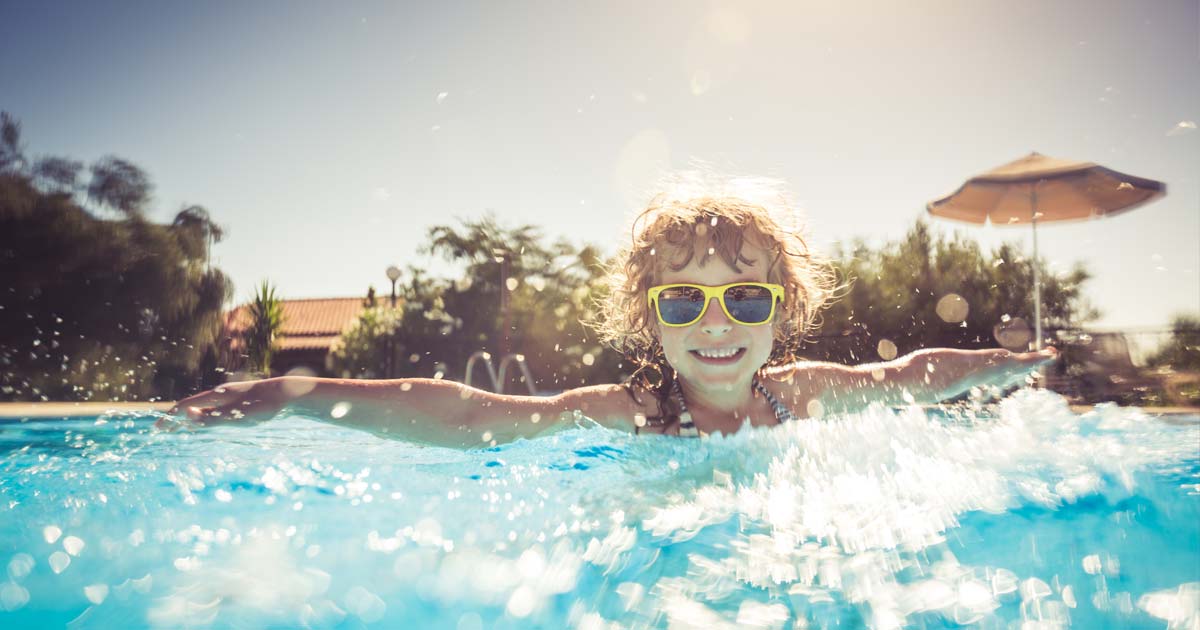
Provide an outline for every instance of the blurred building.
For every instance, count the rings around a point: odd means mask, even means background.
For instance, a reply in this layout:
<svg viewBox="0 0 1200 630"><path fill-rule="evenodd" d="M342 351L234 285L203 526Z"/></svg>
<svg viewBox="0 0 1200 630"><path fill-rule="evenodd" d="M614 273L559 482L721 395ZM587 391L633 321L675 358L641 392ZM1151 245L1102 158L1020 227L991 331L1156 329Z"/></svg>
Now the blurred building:
<svg viewBox="0 0 1200 630"><path fill-rule="evenodd" d="M284 374L297 370L320 376L328 376L326 358L344 330L352 325L366 306L366 301L361 297L282 300L283 317L281 333L276 341L276 350L271 362L272 375ZM222 348L221 364L229 373L243 370L246 360L243 335L251 323L247 304L226 312L221 340Z"/></svg>

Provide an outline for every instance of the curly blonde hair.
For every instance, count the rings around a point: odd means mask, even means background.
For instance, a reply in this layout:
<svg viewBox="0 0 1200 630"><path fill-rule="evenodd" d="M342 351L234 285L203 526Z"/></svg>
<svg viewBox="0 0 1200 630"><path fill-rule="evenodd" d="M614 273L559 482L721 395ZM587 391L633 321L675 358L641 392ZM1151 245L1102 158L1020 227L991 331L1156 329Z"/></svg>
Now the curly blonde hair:
<svg viewBox="0 0 1200 630"><path fill-rule="evenodd" d="M819 325L819 313L830 301L837 288L833 264L810 249L790 203L772 179L731 179L716 187L687 175L670 186L667 192L656 195L632 223L632 243L620 249L606 270L606 295L597 305L598 317L593 326L601 340L633 361L635 371L628 385L657 394L664 419L674 415L668 396L674 381L674 372L666 361L654 330L655 316L646 297L648 289L658 283L664 269L680 270L688 265L699 251L701 266L716 256L736 272L749 261L741 252L747 241L769 253L768 281L785 287L785 298L775 318L773 348L767 367L796 361L796 351L806 335Z"/></svg>

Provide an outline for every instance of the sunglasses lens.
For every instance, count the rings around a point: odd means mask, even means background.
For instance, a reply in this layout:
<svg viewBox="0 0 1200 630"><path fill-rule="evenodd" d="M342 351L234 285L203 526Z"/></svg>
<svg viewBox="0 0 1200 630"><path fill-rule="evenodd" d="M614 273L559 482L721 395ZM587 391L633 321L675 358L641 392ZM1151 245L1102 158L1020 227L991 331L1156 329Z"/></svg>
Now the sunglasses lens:
<svg viewBox="0 0 1200 630"><path fill-rule="evenodd" d="M774 299L770 290L764 287L751 285L735 285L725 290L724 297L724 303L730 315L736 320L745 324L757 324L764 323L771 317Z"/></svg>
<svg viewBox="0 0 1200 630"><path fill-rule="evenodd" d="M704 308L705 302L703 290L693 287L669 287L660 293L657 300L659 315L665 323L675 325L688 324L698 319Z"/></svg>

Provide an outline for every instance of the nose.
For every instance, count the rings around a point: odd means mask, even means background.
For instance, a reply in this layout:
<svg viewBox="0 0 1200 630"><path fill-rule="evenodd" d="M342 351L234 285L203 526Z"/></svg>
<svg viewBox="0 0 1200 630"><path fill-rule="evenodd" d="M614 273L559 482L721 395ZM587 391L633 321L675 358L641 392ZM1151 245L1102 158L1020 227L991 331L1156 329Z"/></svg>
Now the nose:
<svg viewBox="0 0 1200 630"><path fill-rule="evenodd" d="M712 298L706 312L699 322L702 332L712 335L719 335L727 333L731 330L733 323L726 315L718 298Z"/></svg>

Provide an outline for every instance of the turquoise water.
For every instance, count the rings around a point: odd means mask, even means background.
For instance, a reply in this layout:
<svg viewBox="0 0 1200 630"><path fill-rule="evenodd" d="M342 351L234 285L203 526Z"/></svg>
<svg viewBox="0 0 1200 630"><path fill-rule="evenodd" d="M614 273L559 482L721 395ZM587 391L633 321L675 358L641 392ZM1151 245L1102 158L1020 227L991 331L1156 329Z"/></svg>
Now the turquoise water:
<svg viewBox="0 0 1200 630"><path fill-rule="evenodd" d="M1050 392L1020 391L987 413L926 413L878 408L848 417L804 422L701 441L628 435L582 424L553 435L488 449L459 451L394 442L292 416L254 427L171 434L153 431L153 417L114 416L0 425L0 598L0 627L429 628L835 628L956 627L1195 628L1200 622L1200 416L1167 423L1133 410L1109 406L1079 417Z"/></svg>

